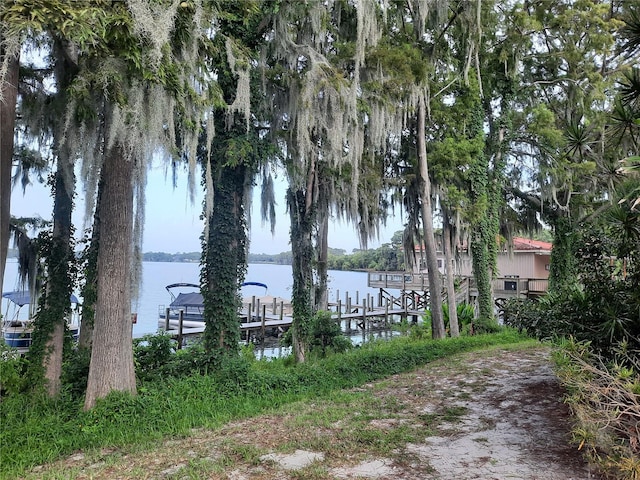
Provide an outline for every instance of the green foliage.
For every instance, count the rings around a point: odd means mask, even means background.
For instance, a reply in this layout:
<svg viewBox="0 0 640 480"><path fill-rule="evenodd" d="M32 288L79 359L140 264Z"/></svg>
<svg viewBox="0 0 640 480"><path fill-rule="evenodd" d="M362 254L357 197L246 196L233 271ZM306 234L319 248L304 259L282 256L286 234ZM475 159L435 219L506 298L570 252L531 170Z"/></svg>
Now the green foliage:
<svg viewBox="0 0 640 480"><path fill-rule="evenodd" d="M552 293L537 301L527 300L510 300L505 309L505 324L526 331L531 335L541 339L572 336L580 341L587 341L596 352L610 359L621 343L628 343L631 349L640 349L640 297L639 293L640 279L637 253L619 260L614 260L616 251L626 248L616 244L615 239L606 235L600 230L590 230L586 229L577 243L581 245L577 250L575 261L578 266L580 284L565 287L558 293Z"/></svg>
<svg viewBox="0 0 640 480"><path fill-rule="evenodd" d="M345 337L341 330L340 324L333 319L330 312L326 311L318 311L311 319L309 330L309 337L308 341L311 354L320 358L324 358L331 353L342 353L350 349L352 345L349 339Z"/></svg>
<svg viewBox="0 0 640 480"><path fill-rule="evenodd" d="M74 398L81 398L85 394L88 379L89 367L91 353L89 348L78 347L72 350L70 354L66 356L63 366L61 381L64 386L65 391L69 393Z"/></svg>
<svg viewBox="0 0 640 480"><path fill-rule="evenodd" d="M170 336L161 333L152 335L150 334L133 340L134 344L134 360L137 378L143 381L148 380L162 376L168 364L170 364L175 357L175 342Z"/></svg>
<svg viewBox="0 0 640 480"><path fill-rule="evenodd" d="M459 303L456 307L458 322L461 329L461 333L464 333L466 329L468 334L468 327L473 323L475 315L474 309L473 305L467 304L469 303ZM445 324L445 328L449 329L449 305L444 303L443 308L443 312Z"/></svg>
<svg viewBox="0 0 640 480"><path fill-rule="evenodd" d="M352 348L352 343L343 333L338 322L333 319L330 312L326 311L319 311L309 320L306 336L304 340L309 349L309 353L314 358L324 358L333 353L343 353ZM286 346L292 346L292 332L290 328L283 337L281 343Z"/></svg>
<svg viewBox="0 0 640 480"><path fill-rule="evenodd" d="M166 378L177 378L195 374L206 374L220 368L222 364L230 358L235 358L231 355L222 355L218 352L208 352L202 342L195 343L186 348L178 350L176 342L167 335L161 334L146 335L140 338L134 339L134 360L138 381L147 382L157 381Z"/></svg>
<svg viewBox="0 0 640 480"><path fill-rule="evenodd" d="M81 402L69 396L50 399L37 395L12 395L0 401L0 445L0 463L3 467L0 478L17 478L33 466L51 461L79 450L89 450L106 446L114 447L132 444L143 445L165 436L186 434L193 428L218 426L233 419L243 418L267 411L275 405L282 405L302 398L317 397L335 389L350 388L391 375L409 370L443 356L493 345L503 345L523 341L524 337L509 331L498 335L439 340L418 340L404 337L372 344L311 362L286 366L284 360L264 361L248 361L240 355L225 358L205 375L197 370L186 376L162 378L141 382L137 397L115 392L98 402L95 409L83 413ZM176 358L192 355L175 354ZM160 351L164 348L159 339Z"/></svg>
<svg viewBox="0 0 640 480"><path fill-rule="evenodd" d="M26 386L25 380L23 376L26 365L25 359L15 349L8 347L4 341L0 341L0 402L3 396L20 394Z"/></svg>

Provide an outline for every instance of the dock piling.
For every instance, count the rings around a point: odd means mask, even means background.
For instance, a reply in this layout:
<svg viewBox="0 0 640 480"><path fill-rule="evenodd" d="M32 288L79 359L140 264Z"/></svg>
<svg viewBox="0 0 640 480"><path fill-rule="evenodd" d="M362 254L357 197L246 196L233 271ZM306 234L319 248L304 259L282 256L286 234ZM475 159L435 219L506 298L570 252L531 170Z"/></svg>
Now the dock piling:
<svg viewBox="0 0 640 480"><path fill-rule="evenodd" d="M177 343L178 341L177 349L182 349L183 333L184 311L185 310L180 309L179 311L178 324L178 330Z"/></svg>

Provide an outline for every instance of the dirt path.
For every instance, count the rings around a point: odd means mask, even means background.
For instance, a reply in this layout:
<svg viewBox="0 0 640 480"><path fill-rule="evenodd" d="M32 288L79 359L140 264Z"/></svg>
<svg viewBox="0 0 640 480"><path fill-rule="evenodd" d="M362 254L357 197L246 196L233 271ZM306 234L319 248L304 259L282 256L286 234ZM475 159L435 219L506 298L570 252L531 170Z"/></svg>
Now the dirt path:
<svg viewBox="0 0 640 480"><path fill-rule="evenodd" d="M152 451L106 452L90 456L78 454L55 466L37 470L32 478L117 479L197 479L201 478L242 480L265 479L416 479L466 480L475 479L577 480L599 478L590 473L575 447L569 445L568 413L548 360L548 350L540 347L516 350L497 350L469 353L433 363L412 373L399 375L336 395L329 401L315 404L302 402L284 407L277 413L232 424L218 431L195 430L190 438L167 441Z"/></svg>

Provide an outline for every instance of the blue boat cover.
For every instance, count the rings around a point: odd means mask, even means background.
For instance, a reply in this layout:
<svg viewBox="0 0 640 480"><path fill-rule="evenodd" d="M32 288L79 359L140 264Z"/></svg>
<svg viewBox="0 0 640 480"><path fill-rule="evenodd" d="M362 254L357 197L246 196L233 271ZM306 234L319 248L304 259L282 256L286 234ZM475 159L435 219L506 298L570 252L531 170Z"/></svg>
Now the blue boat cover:
<svg viewBox="0 0 640 480"><path fill-rule="evenodd" d="M5 298L21 307L25 305L30 304L30 295L28 291L14 291L12 292L3 292L2 297ZM78 304L79 302L76 296L72 294L70 297L70 302L73 303Z"/></svg>

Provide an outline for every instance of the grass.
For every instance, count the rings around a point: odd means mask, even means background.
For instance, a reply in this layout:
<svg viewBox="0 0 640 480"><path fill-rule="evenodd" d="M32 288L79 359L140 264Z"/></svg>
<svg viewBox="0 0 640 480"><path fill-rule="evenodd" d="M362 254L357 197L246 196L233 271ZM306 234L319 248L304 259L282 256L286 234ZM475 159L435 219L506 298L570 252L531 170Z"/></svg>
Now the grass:
<svg viewBox="0 0 640 480"><path fill-rule="evenodd" d="M400 407L391 398L381 402L359 391L358 387L397 373L407 372L439 358L494 345L507 346L530 341L512 331L507 330L497 334L436 341L401 338L373 344L308 364L287 367L284 361L239 361L225 369L225 375L191 376L144 383L136 397L115 393L88 412L83 412L81 400L62 397L55 400L34 396L9 396L0 403L0 480L24 477L30 469L81 451L97 463L115 461L113 456L102 453L118 449L125 454L143 454L162 439L190 437L196 429L218 429L230 421L281 411L284 406L295 409L293 402L305 400L314 404L313 412L296 418L294 427L303 432L340 424L342 431L337 444L323 444L322 435L316 435L309 446L338 454L350 451L363 444L383 455L415 439L425 427L402 425L387 431L368 427L367 411L374 409L387 421L398 419ZM256 461L263 452L247 446L229 444L221 457L187 464L175 478L197 478L239 461ZM321 478L322 471L313 466L298 474L301 478ZM447 411L442 414L452 422L464 412ZM75 478L72 470L47 478ZM323 402L329 398L334 402L332 408L323 408Z"/></svg>

